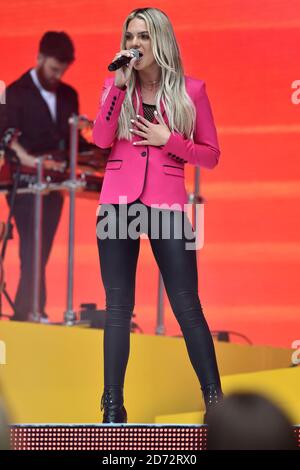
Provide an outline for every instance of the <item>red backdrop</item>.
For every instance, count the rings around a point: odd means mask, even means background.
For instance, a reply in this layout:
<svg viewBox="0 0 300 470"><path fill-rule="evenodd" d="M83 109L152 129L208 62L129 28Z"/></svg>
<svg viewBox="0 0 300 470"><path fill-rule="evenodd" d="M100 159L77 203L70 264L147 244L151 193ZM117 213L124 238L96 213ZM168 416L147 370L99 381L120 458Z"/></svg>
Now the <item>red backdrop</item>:
<svg viewBox="0 0 300 470"><path fill-rule="evenodd" d="M292 82L300 77L296 45L300 43L300 4L298 0L192 0L188 2L177 1L156 1L151 5L163 9L172 20L181 49L186 73L205 80L213 109L222 152L219 166L212 171L201 171L201 192L206 199L205 212L205 245L198 255L200 296L211 330L233 330L247 336L252 342L288 346L299 336L300 294L298 277L300 260L299 229L300 132L299 117L300 107L292 103ZM121 27L125 17L133 8L144 6L144 2L84 0L11 0L1 1L0 30L0 80L10 83L35 64L39 38L47 30L64 30L70 34L76 46L76 61L66 73L64 80L77 88L80 95L81 111L94 119L107 64L119 48ZM102 309L104 301L95 241L95 213L97 201L79 201L77 206L76 236L75 309L82 302L96 302ZM137 274L136 321L146 333L154 333L156 312L157 270L148 241L143 240ZM48 291L48 312L52 320L61 320L66 302L67 208L66 204L47 271ZM8 291L13 295L18 281L18 242L16 234L9 246L5 264ZM178 334L180 330L167 303L166 320L167 334ZM190 165L187 170L186 187L192 189L193 169ZM0 196L1 219L7 212L4 197ZM4 311L10 311L4 302Z"/></svg>

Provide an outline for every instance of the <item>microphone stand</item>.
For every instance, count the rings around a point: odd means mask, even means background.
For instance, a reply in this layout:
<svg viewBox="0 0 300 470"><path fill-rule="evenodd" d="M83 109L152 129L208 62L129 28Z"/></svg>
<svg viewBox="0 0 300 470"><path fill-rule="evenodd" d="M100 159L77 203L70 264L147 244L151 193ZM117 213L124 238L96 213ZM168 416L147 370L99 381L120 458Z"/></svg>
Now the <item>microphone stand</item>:
<svg viewBox="0 0 300 470"><path fill-rule="evenodd" d="M32 311L29 318L34 322L41 322L40 301L41 266L42 238L42 219L43 197L42 195L47 186L43 181L43 166L45 157L42 156L37 159L37 182L32 185L32 191L35 195L34 214L34 242L33 265L33 294Z"/></svg>
<svg viewBox="0 0 300 470"><path fill-rule="evenodd" d="M70 130L70 179L64 183L69 193L69 229L68 252L68 264L67 287L67 307L64 316L64 324L68 326L72 326L78 323L73 305L74 275L74 254L75 232L75 211L76 191L84 186L86 182L78 180L77 181L76 174L78 147L78 126L85 118L84 116L80 116L73 114L69 120Z"/></svg>

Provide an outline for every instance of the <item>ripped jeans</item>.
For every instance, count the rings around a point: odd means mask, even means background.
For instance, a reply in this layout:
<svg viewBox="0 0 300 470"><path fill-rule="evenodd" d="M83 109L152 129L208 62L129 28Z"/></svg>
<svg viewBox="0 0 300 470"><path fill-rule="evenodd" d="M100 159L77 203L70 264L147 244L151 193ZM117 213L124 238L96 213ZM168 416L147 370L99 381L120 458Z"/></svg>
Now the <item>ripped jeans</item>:
<svg viewBox="0 0 300 470"><path fill-rule="evenodd" d="M104 386L124 386L125 374L129 356L130 346L130 331L131 319L135 303L135 291L136 269L140 246L140 240L139 233L147 233L155 259L161 273L168 298L174 314L181 328L191 363L195 371L202 389L210 384L220 385L220 380L213 341L204 315L198 294L198 281L196 251L186 249L186 240L183 228L183 220L193 237L194 232L186 213L174 210L154 208L144 205L139 199L127 204L102 204L97 219L97 239L102 279L106 296L106 318L104 332ZM135 224L136 236L124 236L124 230L129 228L136 216L128 215L130 206L138 203L143 210L142 224ZM164 229L170 230L168 236L162 236ZM176 230L182 228L182 236L178 237ZM104 235L105 222L110 231ZM155 224L152 218L153 214L157 216ZM168 214L164 220L161 213ZM123 215L128 208L127 217Z"/></svg>

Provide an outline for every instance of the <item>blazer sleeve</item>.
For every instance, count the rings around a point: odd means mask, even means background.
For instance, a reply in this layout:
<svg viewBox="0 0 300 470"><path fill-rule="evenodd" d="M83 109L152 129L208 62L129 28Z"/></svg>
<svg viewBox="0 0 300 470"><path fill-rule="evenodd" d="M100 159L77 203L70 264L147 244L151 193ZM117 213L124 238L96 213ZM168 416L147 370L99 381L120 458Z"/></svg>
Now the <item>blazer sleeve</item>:
<svg viewBox="0 0 300 470"><path fill-rule="evenodd" d="M110 148L114 141L118 125L118 120L123 102L126 95L126 88L123 90L115 86L111 79L106 79L103 86L99 109L98 113L95 120L92 134L94 142L99 148Z"/></svg>
<svg viewBox="0 0 300 470"><path fill-rule="evenodd" d="M206 91L206 86L204 81L202 81L200 90L199 90L195 101L196 113L196 119L194 135L194 141L186 138L181 134L177 132L173 132L164 146L163 150L168 156L177 160L182 160L186 163L211 169L217 165L219 160L220 152L216 129L209 100Z"/></svg>

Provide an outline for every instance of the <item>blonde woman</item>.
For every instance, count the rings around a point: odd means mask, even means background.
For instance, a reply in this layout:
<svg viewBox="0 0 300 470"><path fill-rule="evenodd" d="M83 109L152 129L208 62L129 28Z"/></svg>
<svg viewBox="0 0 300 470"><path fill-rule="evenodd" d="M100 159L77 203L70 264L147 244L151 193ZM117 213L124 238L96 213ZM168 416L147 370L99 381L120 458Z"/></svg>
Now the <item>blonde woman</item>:
<svg viewBox="0 0 300 470"><path fill-rule="evenodd" d="M184 75L180 54L171 23L163 12L155 8L143 8L132 11L124 22L120 51L115 55L114 60L121 56L132 57L129 63L116 71L114 77L105 80L100 107L93 130L94 142L101 148L111 148L99 201L101 205L97 223L97 238L102 279L106 295L106 320L104 332L104 390L101 401L101 410L104 410L103 423L127 423L127 414L124 404L123 391L130 346L130 325L135 299L135 280L141 233L147 233L155 259L162 275L169 300L184 337L190 360L199 380L207 410L216 405L222 397L221 385L212 338L199 301L196 250L187 249L187 241L196 238L186 213L187 195L184 184L184 163L213 169L217 165L220 153L216 131L204 81L190 78ZM136 49L143 55L138 60L132 49ZM133 217L139 213L138 223ZM132 233L132 226L137 230Z"/></svg>

